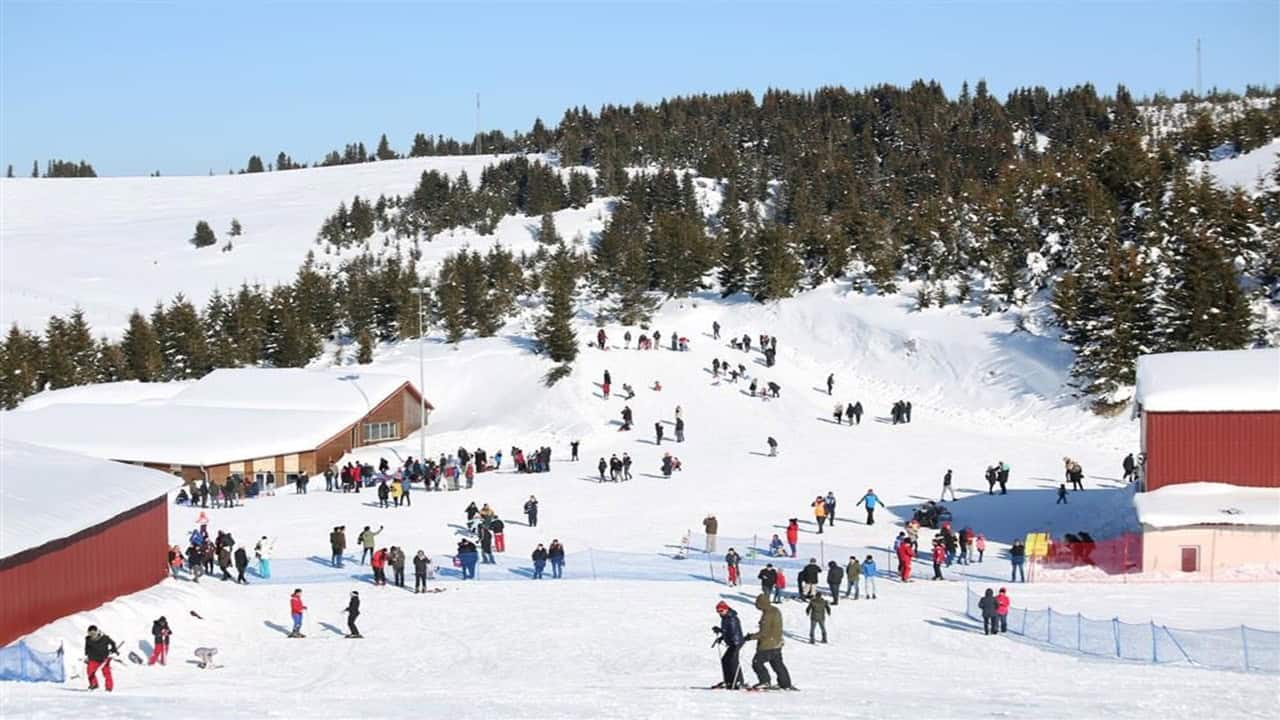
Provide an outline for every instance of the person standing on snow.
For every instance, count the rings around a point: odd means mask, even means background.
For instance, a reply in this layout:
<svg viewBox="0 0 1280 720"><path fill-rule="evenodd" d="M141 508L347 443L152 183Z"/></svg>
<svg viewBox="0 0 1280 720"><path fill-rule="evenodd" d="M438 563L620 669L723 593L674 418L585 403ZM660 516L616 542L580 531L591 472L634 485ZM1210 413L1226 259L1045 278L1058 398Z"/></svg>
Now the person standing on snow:
<svg viewBox="0 0 1280 720"><path fill-rule="evenodd" d="M84 655L86 660L86 675L88 679L88 690L95 690L99 687L96 674L100 668L104 679L106 692L112 692L114 685L110 665L112 656L119 656L118 648L114 640L105 634L100 632L96 625L90 625L85 639Z"/></svg>
<svg viewBox="0 0 1280 720"><path fill-rule="evenodd" d="M767 444L769 448L769 456L772 457L777 456L778 452L778 443L774 437L770 436L767 439Z"/></svg>
<svg viewBox="0 0 1280 720"><path fill-rule="evenodd" d="M905 535L900 533L899 537L895 542L895 550L899 564L900 577L901 581L905 583L910 582L910 578L913 562L913 550L911 544L906 540Z"/></svg>
<svg viewBox="0 0 1280 720"><path fill-rule="evenodd" d="M656 440L655 444L660 446L664 435L664 429L660 421L655 423L655 434Z"/></svg>
<svg viewBox="0 0 1280 720"><path fill-rule="evenodd" d="M852 413L854 420L854 424L860 425L860 419L863 414L863 408L860 401L856 401L852 408Z"/></svg>
<svg viewBox="0 0 1280 720"><path fill-rule="evenodd" d="M939 539L935 539L933 543L931 555L934 573L932 580L943 580L942 567L947 557L943 542Z"/></svg>
<svg viewBox="0 0 1280 720"><path fill-rule="evenodd" d="M1011 575L1011 582L1021 581L1026 583L1024 568L1026 554L1025 547L1022 541L1015 540L1010 549Z"/></svg>
<svg viewBox="0 0 1280 720"><path fill-rule="evenodd" d="M575 440L570 442L571 448L571 461L575 462L579 461L579 448L580 440Z"/></svg>
<svg viewBox="0 0 1280 720"><path fill-rule="evenodd" d="M342 555L344 550L344 540L338 526L335 526L330 533L329 537L331 548L331 566L341 568L343 559Z"/></svg>
<svg viewBox="0 0 1280 720"><path fill-rule="evenodd" d="M724 643L725 651L721 657L722 681L713 687L733 690L742 688L745 684L739 661L740 650L745 641L736 611L732 610L726 602L720 600L715 609L720 618L720 625L712 628L717 637L712 646Z"/></svg>
<svg viewBox="0 0 1280 720"><path fill-rule="evenodd" d="M790 557L796 557L797 551L798 538L799 528L797 518L790 518L786 531L787 541L790 547Z"/></svg>
<svg viewBox="0 0 1280 720"><path fill-rule="evenodd" d="M535 496L531 495L528 501L525 502L523 509L527 517L529 527L537 527L538 506L538 502Z"/></svg>
<svg viewBox="0 0 1280 720"><path fill-rule="evenodd" d="M624 481L628 481L632 480L632 476L631 471L632 461L628 453L624 452L622 457L623 479Z"/></svg>
<svg viewBox="0 0 1280 720"><path fill-rule="evenodd" d="M385 569L388 559L388 552L385 548L381 548L374 553L370 563L373 573L373 581L376 586L386 586Z"/></svg>
<svg viewBox="0 0 1280 720"><path fill-rule="evenodd" d="M393 585L403 588L405 585L405 569L406 557L403 549L393 545L388 558L393 569Z"/></svg>
<svg viewBox="0 0 1280 720"><path fill-rule="evenodd" d="M1136 477L1136 465L1133 453L1128 453L1123 460L1122 465L1124 473L1123 478L1125 481L1131 483Z"/></svg>
<svg viewBox="0 0 1280 720"><path fill-rule="evenodd" d="M975 542L975 548L978 554L978 563L982 562L986 547L986 542L985 537L982 533L978 533Z"/></svg>
<svg viewBox="0 0 1280 720"><path fill-rule="evenodd" d="M548 556L547 551L540 542L530 556L534 565L532 579L541 579Z"/></svg>
<svg viewBox="0 0 1280 720"><path fill-rule="evenodd" d="M761 583L762 591L765 596L771 595L777 582L778 574L777 570L769 563L759 572L757 576Z"/></svg>
<svg viewBox="0 0 1280 720"><path fill-rule="evenodd" d="M859 500L857 504L865 507L867 514L866 525L874 525L874 511L877 504L881 507L885 507L876 494L873 489L869 488L865 495Z"/></svg>
<svg viewBox="0 0 1280 720"><path fill-rule="evenodd" d="M371 560L374 553L375 543L375 538L384 530L382 525L377 532L372 531L369 526L365 526L358 537L358 540L362 546L361 564L363 565L367 556ZM342 532L343 538L341 539L345 548L345 532ZM339 528L340 532L344 529Z"/></svg>
<svg viewBox="0 0 1280 720"><path fill-rule="evenodd" d="M1000 486L1001 490L1000 494L1003 495L1007 494L1007 484L1009 480L1010 470L1010 466L1003 461L1000 461L997 466L997 481Z"/></svg>
<svg viewBox="0 0 1280 720"><path fill-rule="evenodd" d="M778 679L778 687L788 689L792 687L791 679L782 657L783 635L783 620L780 610L771 604L767 595L761 594L755 600L755 607L762 612L757 632L745 636L744 641L756 641L757 645L755 654L752 661L752 668L757 677L757 683L753 688L771 687L771 678L767 666L772 668Z"/></svg>
<svg viewBox="0 0 1280 720"><path fill-rule="evenodd" d="M480 526L479 530L479 534L481 557L482 564L495 564L492 548L492 532L488 524L486 523Z"/></svg>
<svg viewBox="0 0 1280 720"><path fill-rule="evenodd" d="M605 475L608 468L608 463L604 457L600 457L597 467L600 479L599 482L603 483L607 480Z"/></svg>
<svg viewBox="0 0 1280 720"><path fill-rule="evenodd" d="M612 383L610 371L606 369L603 374L603 380L601 386L603 397L605 400L609 400Z"/></svg>
<svg viewBox="0 0 1280 720"><path fill-rule="evenodd" d="M828 562L827 579L827 583L832 599L832 604L838 604L840 587L844 578L844 571L835 560Z"/></svg>
<svg viewBox="0 0 1280 720"><path fill-rule="evenodd" d="M829 397L833 394L834 381L834 374L829 374L826 383L827 388Z"/></svg>
<svg viewBox="0 0 1280 720"><path fill-rule="evenodd" d="M712 327L713 331L713 339L720 339L720 325L717 321L713 321Z"/></svg>
<svg viewBox="0 0 1280 720"><path fill-rule="evenodd" d="M949 493L952 501L955 501L955 496L952 487L952 470L948 469L944 475L943 480L943 488L940 498L940 502L946 499Z"/></svg>
<svg viewBox="0 0 1280 720"><path fill-rule="evenodd" d="M563 568L565 563L565 549L558 540L554 538L547 552L548 559L552 566L553 578L558 579L562 577Z"/></svg>
<svg viewBox="0 0 1280 720"><path fill-rule="evenodd" d="M725 557L728 577L728 584L731 586L738 586L740 582L739 570L741 558L734 548L730 548Z"/></svg>
<svg viewBox="0 0 1280 720"><path fill-rule="evenodd" d="M822 643L826 644L828 640L827 632L825 626L825 619L830 615L832 608L829 602L819 593L815 592L810 598L805 610L810 619L810 644L815 644L814 629L820 627L822 634Z"/></svg>
<svg viewBox="0 0 1280 720"><path fill-rule="evenodd" d="M478 558L477 546L468 539L464 538L457 544L457 558L462 571L462 580L475 579L475 575Z"/></svg>
<svg viewBox="0 0 1280 720"><path fill-rule="evenodd" d="M825 511L828 525L834 528L836 517L835 513L836 509L836 498L834 495L833 491L829 491L824 499Z"/></svg>
<svg viewBox="0 0 1280 720"><path fill-rule="evenodd" d="M864 593L867 599L875 599L875 580L878 570L877 566L872 555L868 554L862 564L862 576L864 580Z"/></svg>
<svg viewBox="0 0 1280 720"><path fill-rule="evenodd" d="M823 535L823 529L826 519L826 507L825 500L822 496L818 496L811 504L813 510L816 524L818 528L817 533Z"/></svg>
<svg viewBox="0 0 1280 720"><path fill-rule="evenodd" d="M273 548L273 544L266 536L262 536L254 548L255 557L258 562L258 573L262 578L267 579L271 578L270 564Z"/></svg>
<svg viewBox="0 0 1280 720"><path fill-rule="evenodd" d="M293 624L293 628L287 637L296 638L301 638L306 636L301 633L301 629L304 617L304 611L307 609L302 599L302 590L299 588L294 590L290 597L290 613Z"/></svg>
<svg viewBox="0 0 1280 720"><path fill-rule="evenodd" d="M1006 588L1001 588L996 597L996 615L999 625L999 633L1007 633L1007 618L1010 607L1010 599L1006 592Z"/></svg>
<svg viewBox="0 0 1280 720"><path fill-rule="evenodd" d="M996 599L991 588L987 588L983 596L978 602L978 607L981 612L983 623L983 631L984 635L991 635L998 634L997 605Z"/></svg>
<svg viewBox="0 0 1280 720"><path fill-rule="evenodd" d="M505 552L505 523L495 514L490 523L490 529L493 534L494 550L499 553Z"/></svg>
<svg viewBox="0 0 1280 720"><path fill-rule="evenodd" d="M350 593L348 606L342 612L346 613L349 632L345 637L358 639L362 637L357 627L356 622L360 614L360 599L357 590Z"/></svg>
<svg viewBox="0 0 1280 720"><path fill-rule="evenodd" d="M683 443L685 439L684 431L685 425L683 417L676 416L675 425L675 435L677 443Z"/></svg>
<svg viewBox="0 0 1280 720"><path fill-rule="evenodd" d="M424 550L418 550L413 559L413 563L415 576L415 594L426 592L426 584L430 567L430 560L425 554Z"/></svg>
<svg viewBox="0 0 1280 720"><path fill-rule="evenodd" d="M151 633L153 637L153 650L147 665L153 665L159 662L162 666L166 665L171 635L171 630L166 618L162 616L153 622Z"/></svg>
<svg viewBox="0 0 1280 720"><path fill-rule="evenodd" d="M710 553L716 552L716 538L718 530L718 520L712 513L708 513L702 522L704 526L704 530L706 537L706 543L705 552Z"/></svg>
<svg viewBox="0 0 1280 720"><path fill-rule="evenodd" d="M237 572L237 576L235 582L238 584L248 584L245 577L245 573L249 563L248 554L245 548L242 546L237 548L234 554L234 562Z"/></svg>
<svg viewBox="0 0 1280 720"><path fill-rule="evenodd" d="M817 587L821 574L821 568L817 563L816 558L812 558L799 573L799 589L800 597L805 598L809 598L818 593Z"/></svg>
<svg viewBox="0 0 1280 720"><path fill-rule="evenodd" d="M848 564L845 569L846 583L845 598L849 599L851 592L855 600L860 598L860 583L862 571L862 566L855 556L850 555Z"/></svg>
<svg viewBox="0 0 1280 720"><path fill-rule="evenodd" d="M1060 485L1057 491L1057 499L1055 504L1067 504L1068 502L1067 498L1068 494L1065 483Z"/></svg>

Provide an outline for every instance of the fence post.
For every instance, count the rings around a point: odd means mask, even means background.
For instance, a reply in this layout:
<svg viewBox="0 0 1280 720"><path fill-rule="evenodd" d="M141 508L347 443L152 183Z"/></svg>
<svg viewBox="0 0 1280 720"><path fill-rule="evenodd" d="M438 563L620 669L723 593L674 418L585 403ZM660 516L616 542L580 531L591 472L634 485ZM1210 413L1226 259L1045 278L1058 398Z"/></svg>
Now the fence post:
<svg viewBox="0 0 1280 720"><path fill-rule="evenodd" d="M1166 626L1162 626L1162 627L1166 634L1183 655L1185 660L1190 664L1197 664L1189 655L1181 643L1179 643Z"/></svg>
<svg viewBox="0 0 1280 720"><path fill-rule="evenodd" d="M1244 664L1244 668L1247 673L1250 669L1249 652L1248 646L1246 626L1242 624L1241 629L1242 643Z"/></svg>
<svg viewBox="0 0 1280 720"><path fill-rule="evenodd" d="M708 553L708 560L709 576L713 581L717 581L714 574L714 566L710 556Z"/></svg>
<svg viewBox="0 0 1280 720"><path fill-rule="evenodd" d="M1158 657L1156 635L1156 628L1154 621L1150 621L1152 648L1152 663L1158 663Z"/></svg>
<svg viewBox="0 0 1280 720"><path fill-rule="evenodd" d="M598 580L594 559L594 549L589 547L588 550L589 555L589 559L591 567L593 580Z"/></svg>
<svg viewBox="0 0 1280 720"><path fill-rule="evenodd" d="M1047 642L1052 645L1052 622L1053 612L1051 606L1047 610Z"/></svg>
<svg viewBox="0 0 1280 720"><path fill-rule="evenodd" d="M1113 632L1117 658L1122 657L1122 653L1119 632L1119 621L1117 617L1113 619Z"/></svg>
<svg viewBox="0 0 1280 720"><path fill-rule="evenodd" d="M820 539L820 562L825 564L825 541Z"/></svg>
<svg viewBox="0 0 1280 720"><path fill-rule="evenodd" d="M1082 653L1082 630L1083 620L1082 615L1079 611L1077 614L1077 651Z"/></svg>

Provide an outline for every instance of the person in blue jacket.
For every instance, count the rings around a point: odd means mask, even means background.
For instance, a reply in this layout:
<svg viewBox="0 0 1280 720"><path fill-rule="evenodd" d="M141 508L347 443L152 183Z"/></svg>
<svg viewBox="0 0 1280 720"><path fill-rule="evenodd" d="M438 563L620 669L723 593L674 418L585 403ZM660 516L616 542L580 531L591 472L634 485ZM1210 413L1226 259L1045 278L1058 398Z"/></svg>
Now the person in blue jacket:
<svg viewBox="0 0 1280 720"><path fill-rule="evenodd" d="M720 625L711 629L718 636L712 645L725 644L725 651L721 657L722 681L713 687L733 690L743 688L745 684L739 661L740 650L745 641L737 613L723 600L716 605L716 611L720 617Z"/></svg>
<svg viewBox="0 0 1280 720"><path fill-rule="evenodd" d="M862 575L864 579L865 589L865 597L868 599L875 599L875 578L877 574L877 567L872 555L868 554L862 565Z"/></svg>
<svg viewBox="0 0 1280 720"><path fill-rule="evenodd" d="M881 507L885 507L873 490L869 488L866 494L856 504L865 506L867 514L866 525L874 525L874 511L877 504Z"/></svg>
<svg viewBox="0 0 1280 720"><path fill-rule="evenodd" d="M461 564L462 574L462 580L475 579L476 575L476 567L478 560L478 552L475 544L465 538L458 543L457 549L458 557Z"/></svg>

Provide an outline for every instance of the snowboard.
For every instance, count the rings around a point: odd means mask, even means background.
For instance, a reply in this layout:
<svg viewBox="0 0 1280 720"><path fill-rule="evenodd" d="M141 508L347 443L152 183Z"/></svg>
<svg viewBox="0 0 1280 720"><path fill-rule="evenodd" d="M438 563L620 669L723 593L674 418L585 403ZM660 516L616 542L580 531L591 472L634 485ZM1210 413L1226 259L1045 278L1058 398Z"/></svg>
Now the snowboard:
<svg viewBox="0 0 1280 720"><path fill-rule="evenodd" d="M139 665L143 665L143 658L134 651L130 651L127 656L130 662Z"/></svg>

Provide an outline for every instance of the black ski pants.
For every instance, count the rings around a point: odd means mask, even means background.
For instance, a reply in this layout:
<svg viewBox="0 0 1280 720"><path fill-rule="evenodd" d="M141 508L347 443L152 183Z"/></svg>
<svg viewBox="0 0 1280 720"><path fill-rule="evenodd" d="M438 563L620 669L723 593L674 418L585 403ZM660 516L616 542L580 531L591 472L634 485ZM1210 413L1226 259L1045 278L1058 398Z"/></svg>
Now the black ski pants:
<svg viewBox="0 0 1280 720"><path fill-rule="evenodd" d="M767 650L757 650L752 661L752 668L756 675L759 683L767 685L771 683L771 677L766 665L771 668L777 676L779 686L788 689L791 685L791 679L782 657L781 648Z"/></svg>
<svg viewBox="0 0 1280 720"><path fill-rule="evenodd" d="M741 670L739 657L740 653L740 646L728 646L721 659L723 683L726 688L734 689L743 685L744 681L743 675Z"/></svg>
<svg viewBox="0 0 1280 720"><path fill-rule="evenodd" d="M359 614L358 612L348 613L347 623L350 634L354 635L358 635L359 633L356 623Z"/></svg>

